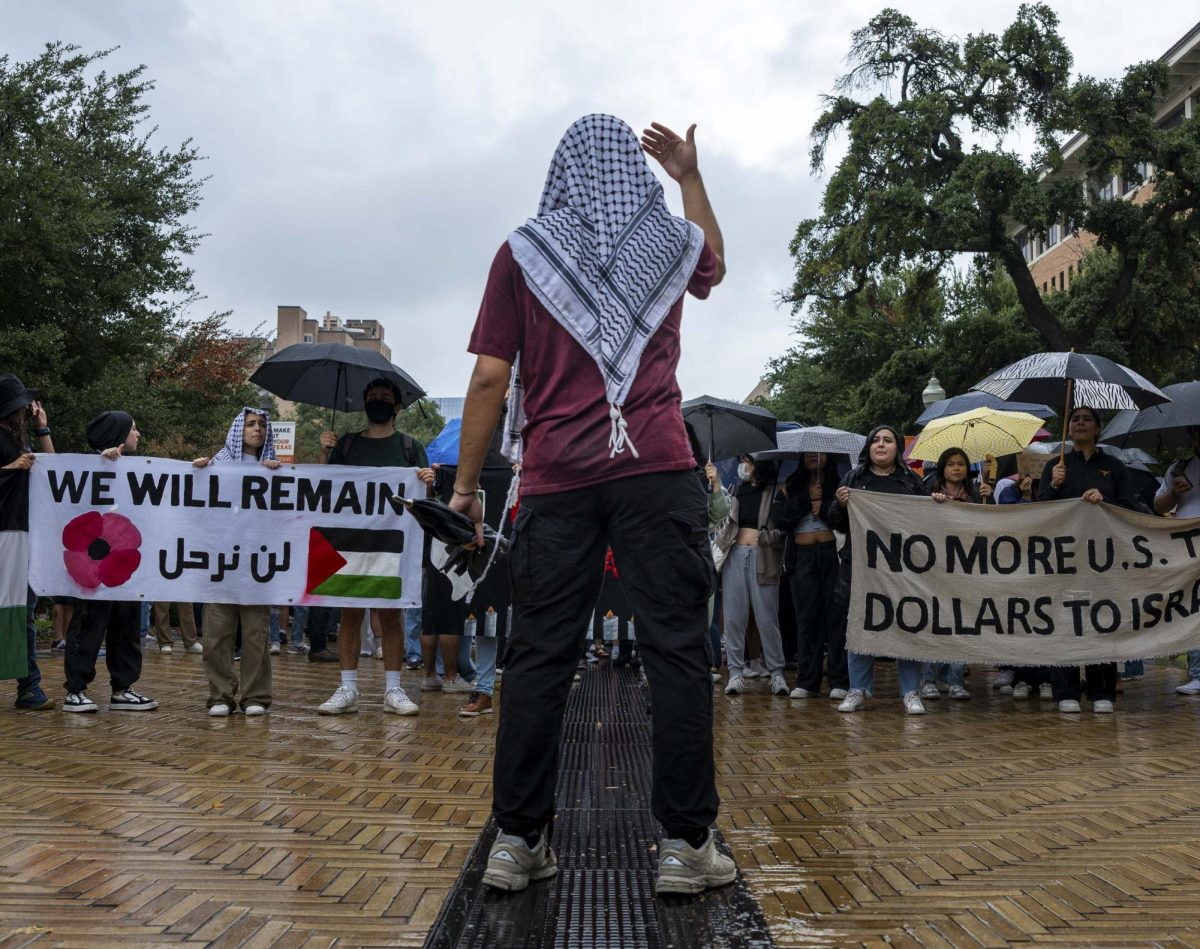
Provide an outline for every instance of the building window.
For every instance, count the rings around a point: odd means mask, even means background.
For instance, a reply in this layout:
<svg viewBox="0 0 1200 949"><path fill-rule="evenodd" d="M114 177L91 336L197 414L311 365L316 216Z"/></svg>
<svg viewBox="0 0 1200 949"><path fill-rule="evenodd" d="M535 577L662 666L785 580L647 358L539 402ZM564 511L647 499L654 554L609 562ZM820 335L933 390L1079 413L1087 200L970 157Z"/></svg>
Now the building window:
<svg viewBox="0 0 1200 949"><path fill-rule="evenodd" d="M1111 200L1115 195L1114 179L1111 177L1098 188L1097 195L1100 200Z"/></svg>
<svg viewBox="0 0 1200 949"><path fill-rule="evenodd" d="M1185 116L1185 105L1182 103L1173 110L1159 123L1159 127L1164 130L1168 130L1177 127L1183 123Z"/></svg>
<svg viewBox="0 0 1200 949"><path fill-rule="evenodd" d="M303 343L313 343L313 338L312 334L304 334L303 339Z"/></svg>
<svg viewBox="0 0 1200 949"><path fill-rule="evenodd" d="M1059 278L1059 288L1065 290L1066 288L1065 271L1060 271Z"/></svg>

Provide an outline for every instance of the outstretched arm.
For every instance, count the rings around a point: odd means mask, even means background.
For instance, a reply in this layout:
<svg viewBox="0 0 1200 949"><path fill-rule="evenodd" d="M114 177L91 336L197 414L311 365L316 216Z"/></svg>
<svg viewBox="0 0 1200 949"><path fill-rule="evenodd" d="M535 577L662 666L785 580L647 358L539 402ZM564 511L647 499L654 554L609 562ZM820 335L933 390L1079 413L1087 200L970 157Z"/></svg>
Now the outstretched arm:
<svg viewBox="0 0 1200 949"><path fill-rule="evenodd" d="M641 140L643 149L660 163L669 176L680 184L685 217L701 228L707 242L717 258L717 270L712 285L719 284L726 273L723 238L698 168L698 157L695 142L695 123L688 128L686 138L682 138L666 126L654 121L649 129L645 129Z"/></svg>
<svg viewBox="0 0 1200 949"><path fill-rule="evenodd" d="M479 355L468 388L462 417L457 475L450 507L469 516L476 524L478 543L482 543L482 507L476 493L486 450L499 419L511 373L511 363L493 356Z"/></svg>

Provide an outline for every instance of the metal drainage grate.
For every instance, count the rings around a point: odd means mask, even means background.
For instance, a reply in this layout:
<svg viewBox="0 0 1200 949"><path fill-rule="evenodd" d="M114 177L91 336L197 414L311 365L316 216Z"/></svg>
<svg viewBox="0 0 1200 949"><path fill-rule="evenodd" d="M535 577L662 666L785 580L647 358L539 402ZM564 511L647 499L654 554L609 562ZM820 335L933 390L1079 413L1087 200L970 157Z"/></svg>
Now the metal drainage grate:
<svg viewBox="0 0 1200 949"><path fill-rule="evenodd" d="M773 946L763 915L744 881L691 898L656 898L653 890L660 830L649 812L651 757L648 699L643 678L633 671L601 664L590 666L568 700L561 747L554 840L560 873L517 894L498 893L483 885L482 876L497 827L490 821L482 832L425 943L427 949L485 949L519 947L530 949L691 949L699 946L729 949L766 949Z"/></svg>

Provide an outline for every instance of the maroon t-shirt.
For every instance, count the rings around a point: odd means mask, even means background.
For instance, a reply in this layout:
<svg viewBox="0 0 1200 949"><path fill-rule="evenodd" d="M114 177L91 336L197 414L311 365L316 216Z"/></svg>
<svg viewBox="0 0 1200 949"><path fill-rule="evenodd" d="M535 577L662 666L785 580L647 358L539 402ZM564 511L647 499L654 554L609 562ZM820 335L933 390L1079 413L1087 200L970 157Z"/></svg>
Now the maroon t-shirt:
<svg viewBox="0 0 1200 949"><path fill-rule="evenodd" d="M531 495L561 492L640 474L689 469L695 464L680 411L681 394L675 376L680 353L680 332L683 298L675 302L643 352L636 376L622 409L628 436L640 455L636 459L628 448L610 459L611 422L603 378L594 360L551 315L529 289L506 241L495 255L468 351L513 362L520 351L526 420L521 478L522 493ZM716 272L717 258L706 242L687 288L696 298L707 298Z"/></svg>

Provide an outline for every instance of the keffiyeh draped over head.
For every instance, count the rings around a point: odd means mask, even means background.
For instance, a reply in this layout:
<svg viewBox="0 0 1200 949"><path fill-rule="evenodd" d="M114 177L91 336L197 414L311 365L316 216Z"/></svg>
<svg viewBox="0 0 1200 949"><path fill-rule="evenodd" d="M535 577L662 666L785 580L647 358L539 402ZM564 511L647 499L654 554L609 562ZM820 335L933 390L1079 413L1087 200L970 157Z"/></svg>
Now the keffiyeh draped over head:
<svg viewBox="0 0 1200 949"><path fill-rule="evenodd" d="M628 439L620 409L632 385L645 345L685 290L703 248L704 236L699 226L669 213L661 186L646 162L639 140L627 124L610 115L594 114L581 117L566 131L555 152L537 215L510 235L509 245L531 291L551 314L594 359L602 374L612 418L611 457L628 447L635 458L638 451ZM510 418L517 418L516 406L510 404Z"/></svg>
<svg viewBox="0 0 1200 949"><path fill-rule="evenodd" d="M246 413L251 413L262 416L266 422L266 436L262 450L258 457L260 461L276 461L274 434L269 413L261 409L247 406L234 419L227 434L225 446L213 457L213 461L222 461L241 462L243 454L243 438Z"/></svg>

